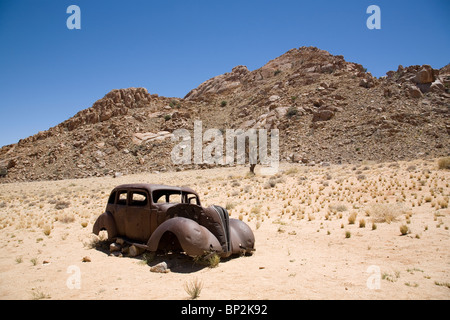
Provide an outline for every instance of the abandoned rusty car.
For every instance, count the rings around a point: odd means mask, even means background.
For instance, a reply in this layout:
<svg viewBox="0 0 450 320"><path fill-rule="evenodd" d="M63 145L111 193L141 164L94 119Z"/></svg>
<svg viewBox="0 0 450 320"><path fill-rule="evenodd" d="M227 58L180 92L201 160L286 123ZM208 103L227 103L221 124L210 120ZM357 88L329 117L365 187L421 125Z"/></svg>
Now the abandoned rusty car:
<svg viewBox="0 0 450 320"><path fill-rule="evenodd" d="M107 230L108 240L113 240L120 237L130 243L152 252L160 250L185 252L189 256L201 256L206 254L215 253L222 257L226 257L236 254L251 254L254 250L255 239L252 231L247 224L240 220L231 218L225 208L213 205L205 208L201 206L199 195L189 187L177 187L153 184L125 184L114 188L109 197L105 212L100 215L93 226L93 233L99 235L100 231Z"/></svg>

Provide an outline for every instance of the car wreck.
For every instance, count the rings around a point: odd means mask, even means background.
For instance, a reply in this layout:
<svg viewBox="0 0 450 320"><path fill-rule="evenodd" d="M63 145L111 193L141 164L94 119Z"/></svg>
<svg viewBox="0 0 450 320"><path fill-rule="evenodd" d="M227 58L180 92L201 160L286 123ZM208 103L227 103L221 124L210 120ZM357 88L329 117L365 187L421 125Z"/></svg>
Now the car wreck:
<svg viewBox="0 0 450 320"><path fill-rule="evenodd" d="M177 187L154 184L124 184L114 188L109 196L105 211L97 219L93 227L93 233L97 235L102 231L106 230L110 242L120 237L131 244L149 251L154 252L161 250L174 252L178 251L194 257L214 253L222 257L228 257L234 254L251 254L254 250L255 239L252 231L248 225L239 219L230 218L228 212L225 208L214 205L202 208L199 195L192 189L187 187Z"/></svg>

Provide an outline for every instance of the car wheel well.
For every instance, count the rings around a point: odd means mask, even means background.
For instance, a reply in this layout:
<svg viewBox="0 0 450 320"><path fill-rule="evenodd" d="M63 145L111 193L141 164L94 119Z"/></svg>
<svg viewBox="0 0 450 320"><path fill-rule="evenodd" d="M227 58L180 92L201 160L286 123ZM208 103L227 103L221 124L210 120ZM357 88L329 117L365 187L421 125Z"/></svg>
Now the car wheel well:
<svg viewBox="0 0 450 320"><path fill-rule="evenodd" d="M174 233L170 231L166 231L161 237L158 244L158 250L162 250L167 252L171 251L172 252L179 252L183 251L182 247L177 237Z"/></svg>

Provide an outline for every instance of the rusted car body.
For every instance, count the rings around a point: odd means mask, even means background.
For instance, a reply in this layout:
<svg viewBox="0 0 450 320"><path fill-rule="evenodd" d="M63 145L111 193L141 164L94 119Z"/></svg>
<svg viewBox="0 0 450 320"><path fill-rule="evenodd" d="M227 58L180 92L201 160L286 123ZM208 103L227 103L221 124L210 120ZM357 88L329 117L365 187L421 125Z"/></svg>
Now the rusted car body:
<svg viewBox="0 0 450 320"><path fill-rule="evenodd" d="M255 240L252 230L241 220L230 218L226 209L219 206L210 206L206 208L201 206L199 195L192 188L150 184L127 184L114 187L109 197L105 212L99 216L93 227L93 233L97 235L103 230L107 231L109 241L121 237L128 242L152 252L160 250L173 251L182 251L191 256L199 256L210 253L216 253L223 257L227 257L233 254L247 254L253 252Z"/></svg>

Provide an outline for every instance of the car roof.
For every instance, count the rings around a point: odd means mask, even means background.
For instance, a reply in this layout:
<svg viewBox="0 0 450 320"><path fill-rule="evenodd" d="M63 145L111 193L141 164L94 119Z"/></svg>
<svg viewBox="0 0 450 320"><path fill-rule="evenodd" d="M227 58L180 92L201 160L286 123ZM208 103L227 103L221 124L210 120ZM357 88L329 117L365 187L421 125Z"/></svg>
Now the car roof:
<svg viewBox="0 0 450 320"><path fill-rule="evenodd" d="M113 190L114 191L121 189L144 189L150 192L151 193L156 190L171 190L175 191L182 192L192 193L197 195L197 193L192 189L188 187L183 187L171 186L159 184L134 183L136 184L124 184L116 186Z"/></svg>

